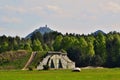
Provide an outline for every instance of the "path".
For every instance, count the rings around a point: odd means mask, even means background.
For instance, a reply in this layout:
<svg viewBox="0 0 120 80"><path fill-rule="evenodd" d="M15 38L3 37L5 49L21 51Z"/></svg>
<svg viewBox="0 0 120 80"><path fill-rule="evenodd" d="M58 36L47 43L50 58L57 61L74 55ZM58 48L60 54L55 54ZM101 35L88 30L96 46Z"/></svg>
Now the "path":
<svg viewBox="0 0 120 80"><path fill-rule="evenodd" d="M34 58L37 53L36 52L32 52L32 53L29 59L22 70L26 70L33 60Z"/></svg>

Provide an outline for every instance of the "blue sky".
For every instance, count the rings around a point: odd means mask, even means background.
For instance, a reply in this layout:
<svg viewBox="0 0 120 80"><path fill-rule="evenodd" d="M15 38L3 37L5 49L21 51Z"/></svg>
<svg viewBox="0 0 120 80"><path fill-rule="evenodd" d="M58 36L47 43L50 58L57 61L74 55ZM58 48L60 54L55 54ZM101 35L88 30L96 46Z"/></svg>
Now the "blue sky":
<svg viewBox="0 0 120 80"><path fill-rule="evenodd" d="M25 37L25 36L41 26L43 26L47 24L51 29L64 33L68 32L69 33L86 34L94 32L97 30L102 30L107 33L111 31L115 31L120 32L120 0L0 0L0 35L15 36L17 35L21 37Z"/></svg>

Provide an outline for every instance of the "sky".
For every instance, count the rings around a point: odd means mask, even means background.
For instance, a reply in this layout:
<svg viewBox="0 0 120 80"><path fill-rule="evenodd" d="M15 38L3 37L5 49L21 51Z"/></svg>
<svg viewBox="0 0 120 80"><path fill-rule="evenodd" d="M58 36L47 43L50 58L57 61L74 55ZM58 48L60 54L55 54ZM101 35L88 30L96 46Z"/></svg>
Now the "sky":
<svg viewBox="0 0 120 80"><path fill-rule="evenodd" d="M98 30L101 30L107 33L111 31L115 31L120 32L120 0L0 0L0 36L4 35L9 36L15 36L17 35L21 37L25 37L26 36L30 33L36 29L37 29L40 27L42 27L47 24L49 27L50 28L56 31L64 33L69 32L67 33L85 34L89 34L94 32Z"/></svg>

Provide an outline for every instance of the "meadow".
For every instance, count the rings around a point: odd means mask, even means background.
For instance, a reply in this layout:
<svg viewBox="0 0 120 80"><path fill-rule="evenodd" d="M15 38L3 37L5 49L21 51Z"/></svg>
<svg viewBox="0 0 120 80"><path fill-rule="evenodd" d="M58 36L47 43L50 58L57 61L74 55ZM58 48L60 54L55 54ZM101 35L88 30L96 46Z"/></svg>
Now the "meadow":
<svg viewBox="0 0 120 80"><path fill-rule="evenodd" d="M119 68L116 68L112 69L82 69L82 71L80 72L73 72L70 70L56 70L40 71L24 71L18 70L6 71L8 70L4 71L0 71L0 80L120 80L120 70Z"/></svg>

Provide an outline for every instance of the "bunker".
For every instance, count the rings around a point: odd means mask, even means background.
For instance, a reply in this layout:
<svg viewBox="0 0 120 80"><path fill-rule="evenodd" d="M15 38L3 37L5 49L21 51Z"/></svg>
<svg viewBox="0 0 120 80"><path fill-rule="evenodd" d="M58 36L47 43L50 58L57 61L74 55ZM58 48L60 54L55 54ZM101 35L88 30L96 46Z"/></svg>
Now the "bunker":
<svg viewBox="0 0 120 80"><path fill-rule="evenodd" d="M50 69L71 69L75 68L75 62L71 61L67 56L67 53L58 52L54 52L50 51L51 52L48 52L45 58L41 61L37 67L38 70L42 70L44 65L48 65Z"/></svg>

